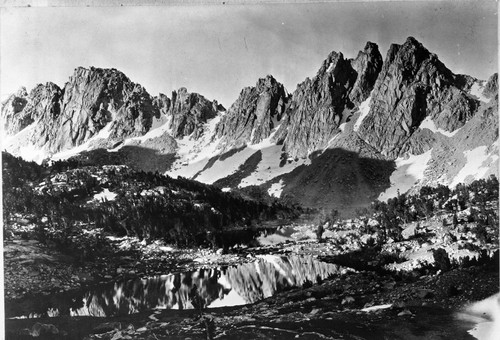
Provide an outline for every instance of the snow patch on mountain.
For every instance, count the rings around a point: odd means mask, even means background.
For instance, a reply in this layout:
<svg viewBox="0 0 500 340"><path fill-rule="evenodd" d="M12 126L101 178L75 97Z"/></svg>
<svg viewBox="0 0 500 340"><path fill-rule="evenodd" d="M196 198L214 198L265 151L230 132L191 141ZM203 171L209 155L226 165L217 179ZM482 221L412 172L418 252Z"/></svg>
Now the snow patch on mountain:
<svg viewBox="0 0 500 340"><path fill-rule="evenodd" d="M262 158L255 171L245 178L239 183L238 187L246 187L252 185L259 185L271 180L276 177L290 172L301 165L306 165L310 164L310 159L302 159L298 161L290 161L280 166L282 149L282 146L274 144L273 138L280 125L276 124L271 133L267 138L256 144L249 145L225 158L215 160L209 168L203 170L210 158L220 154L220 150L217 149L219 140L209 141L202 150L196 150L195 142L191 141L186 138L178 142L179 146L178 154L181 156L167 173L169 176L181 176L191 178L197 174L196 180L208 184L212 184L218 180L231 175L238 171L241 164L242 164L257 151L261 151ZM210 136L211 131L216 125L220 118L214 118L207 129L207 135ZM201 145L205 144L202 140Z"/></svg>
<svg viewBox="0 0 500 340"><path fill-rule="evenodd" d="M111 121L95 135L89 139L84 143L80 145L70 149L61 151L51 156L51 160L55 161L68 159L84 151L92 149L91 145L96 141L100 139L108 139L111 133L111 129L113 122Z"/></svg>
<svg viewBox="0 0 500 340"><path fill-rule="evenodd" d="M205 123L203 135L198 140L194 140L191 136L187 136L177 141L178 146L177 155L178 159L175 161L170 170L165 173L165 174L175 178L179 176L190 178L203 169L211 157L216 156L219 152L218 147L220 139L216 138L212 140L212 136L215 136L215 128L221 119L222 115L220 112L217 116Z"/></svg>
<svg viewBox="0 0 500 340"><path fill-rule="evenodd" d="M354 126L353 130L357 132L362 123L362 122L366 117L368 114L370 110L371 98L371 94L366 100L362 102L359 106L360 115L357 120Z"/></svg>
<svg viewBox="0 0 500 340"><path fill-rule="evenodd" d="M456 129L455 131L451 132L438 128L435 124L431 117L427 117L421 122L420 126L420 130L425 128L435 133L439 133L445 136L450 137L454 136L461 129Z"/></svg>
<svg viewBox="0 0 500 340"><path fill-rule="evenodd" d="M282 145L275 145L273 141L274 136L280 125L276 125L269 137L261 141L260 143L248 146L249 149L261 151L262 158L254 172L242 180L238 186L240 188L252 185L259 185L269 181L279 176L290 172L299 166L304 165L310 165L310 159L302 159L298 161L293 161L287 162L280 167L282 149Z"/></svg>
<svg viewBox="0 0 500 340"><path fill-rule="evenodd" d="M391 186L385 191L379 195L378 200L385 201L390 198L397 196L398 189L402 193L407 191L424 178L424 174L428 164L432 157L432 149L420 155L411 155L407 158L398 158L395 160L396 166L396 170L391 174L390 178Z"/></svg>
<svg viewBox="0 0 500 340"><path fill-rule="evenodd" d="M166 132L172 135L172 131L169 127L171 119L172 118L166 118L163 120L159 120L161 119L156 120L156 126L153 125L151 129L145 134L144 135L139 137L135 137L125 140L123 144L121 145L126 145L131 144L132 141L138 141L142 142L155 138L160 137ZM163 124L159 124L163 122Z"/></svg>
<svg viewBox="0 0 500 340"><path fill-rule="evenodd" d="M488 146L480 146L471 150L465 151L463 153L466 159L466 163L453 180L450 185L454 187L460 183L467 183L467 179L469 176L474 179L480 178L484 178L486 174L490 168L490 164L496 162L499 158L497 154L488 154Z"/></svg>
<svg viewBox="0 0 500 340"><path fill-rule="evenodd" d="M262 155L262 159L259 163L256 170L247 177L242 180L238 186L241 187L246 187L252 185L259 185L269 181L281 175L291 172L296 168L302 165L309 165L311 162L309 158L287 162L280 167L280 158L282 151L282 146L278 145L268 145L270 146L260 149ZM255 150L254 147L259 145L249 146L250 149Z"/></svg>
<svg viewBox="0 0 500 340"><path fill-rule="evenodd" d="M41 164L44 159L46 158L46 154L41 150L37 148L33 145L28 145L24 146L21 146L19 149L18 155L22 158L27 161L32 161Z"/></svg>
<svg viewBox="0 0 500 340"><path fill-rule="evenodd" d="M36 127L36 122L28 126L24 129L14 135L8 136L2 136L2 149L6 151L22 158L27 161L33 161L39 164L41 164L44 159L48 157L44 150L37 148L29 141L30 135L31 137L33 131Z"/></svg>
<svg viewBox="0 0 500 340"><path fill-rule="evenodd" d="M223 178L228 176L236 172L241 164L243 164L251 155L255 153L254 149L248 147L240 151L221 161L220 159L215 162L212 166L201 173L196 179L201 182L208 184L212 184L216 181Z"/></svg>
<svg viewBox="0 0 500 340"><path fill-rule="evenodd" d="M278 198L280 198L282 192L284 187L284 183L282 179L280 179L278 183L273 183L269 189L268 190L268 194L271 196Z"/></svg>
<svg viewBox="0 0 500 340"><path fill-rule="evenodd" d="M114 201L117 195L116 193L109 191L109 189L105 188L102 192L95 194L93 198L94 201Z"/></svg>
<svg viewBox="0 0 500 340"><path fill-rule="evenodd" d="M326 71L326 73L330 73L332 71L335 64L334 62L331 62L328 67Z"/></svg>
<svg viewBox="0 0 500 340"><path fill-rule="evenodd" d="M480 101L485 102L489 102L489 99L483 95L484 87L485 84L484 81L476 81L472 86L469 93L474 96L478 98Z"/></svg>

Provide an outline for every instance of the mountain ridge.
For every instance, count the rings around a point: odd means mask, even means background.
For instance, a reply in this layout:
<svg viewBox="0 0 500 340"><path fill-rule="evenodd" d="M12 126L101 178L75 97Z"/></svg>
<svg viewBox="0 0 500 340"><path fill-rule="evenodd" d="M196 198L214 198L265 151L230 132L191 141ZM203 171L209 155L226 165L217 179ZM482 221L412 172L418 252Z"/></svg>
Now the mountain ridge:
<svg viewBox="0 0 500 340"><path fill-rule="evenodd" d="M215 100L210 101L198 93L189 93L184 87L172 92L172 99L163 94L152 96L140 85L133 83L122 73L114 69L78 68L63 89L54 84L39 85L29 93L21 90L2 104L3 131L11 136L4 145L7 151L19 156L25 151L37 151L38 156L62 158L98 149L116 152L129 145L146 150L175 160L156 167L170 175L182 175L211 184L229 176L242 179L238 186L257 185L267 188L281 186L301 202L300 193L306 181L294 180L307 174L333 188L326 197L353 195L345 193L345 185L331 185L338 180L315 170L319 163L313 161L328 149L342 149L371 159L399 163L430 152L430 159L423 166L425 170L406 174L414 182L406 190L428 183L454 184L456 178L469 162L468 154L482 145L487 149L475 159L489 168L484 174L497 173L498 134L493 127L498 125L498 77L495 73L487 82L465 75L455 74L412 36L403 43L391 45L384 61L375 43L368 42L355 58L346 60L341 52L330 52L313 78L306 78L291 94L271 75L259 79L255 85L244 88L235 102L226 110ZM353 174L353 187L370 188L367 197L378 197L383 189L365 172ZM258 150L262 151L258 162L252 161L252 173L240 167ZM376 180L393 185L394 166L390 166L383 172L385 177ZM155 166L148 165L149 160L142 157L134 166L152 171ZM329 206L335 201L318 199L308 201L307 205ZM473 135L483 128L485 138L472 137L468 142L461 130ZM428 166L439 160L451 165L442 167ZM334 163L322 164L336 173ZM346 204L354 203L359 197L355 194ZM230 151L229 156L213 158ZM488 120L488 126L481 124L481 120ZM349 182L349 175L339 180ZM462 169L457 169L457 164L464 164ZM454 142L456 151L449 149Z"/></svg>

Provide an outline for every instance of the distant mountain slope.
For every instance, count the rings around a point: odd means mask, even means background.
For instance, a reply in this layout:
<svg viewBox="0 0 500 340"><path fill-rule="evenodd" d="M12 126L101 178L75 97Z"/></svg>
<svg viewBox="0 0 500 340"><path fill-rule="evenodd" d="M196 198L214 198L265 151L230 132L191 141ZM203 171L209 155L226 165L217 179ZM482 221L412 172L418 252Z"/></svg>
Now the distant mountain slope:
<svg viewBox="0 0 500 340"><path fill-rule="evenodd" d="M226 188L260 185L273 195L285 197L309 206L330 208L335 205L344 208L367 205L374 198L384 199L424 185L453 185L498 173L498 77L496 73L486 82L466 75L455 74L417 40L410 36L402 45L392 44L384 61L376 44L369 41L355 59L346 59L341 52L331 52L312 79L306 78L291 95L272 75L259 79L255 85L242 90L239 97L227 111L216 102L182 88L172 93L172 99L162 94L153 97L117 70L88 69L78 68L62 90L54 84L39 85L29 93L23 90L10 97L2 106L4 133L3 147L13 154L40 161L46 158L65 159L78 155L103 164L123 163L138 169L150 171L158 170L174 177L178 175Z"/></svg>

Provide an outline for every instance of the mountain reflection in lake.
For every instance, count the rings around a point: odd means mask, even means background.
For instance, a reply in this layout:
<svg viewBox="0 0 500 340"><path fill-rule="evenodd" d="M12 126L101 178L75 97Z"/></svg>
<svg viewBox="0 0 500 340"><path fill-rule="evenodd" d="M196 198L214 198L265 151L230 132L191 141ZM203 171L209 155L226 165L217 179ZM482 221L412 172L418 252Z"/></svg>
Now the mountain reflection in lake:
<svg viewBox="0 0 500 340"><path fill-rule="evenodd" d="M37 307L23 313L32 317L69 315L74 316L94 316L103 317L130 314L155 309L193 309L193 295L198 295L201 299L197 299L203 308L210 308L241 305L252 303L271 296L276 293L294 287L299 287L307 282L314 283L340 272L339 266L319 261L310 256L282 256L264 255L254 262L231 267L208 269L199 269L195 271L122 281L97 287L89 291L74 294L63 293L59 296L50 296L47 301L37 301Z"/></svg>

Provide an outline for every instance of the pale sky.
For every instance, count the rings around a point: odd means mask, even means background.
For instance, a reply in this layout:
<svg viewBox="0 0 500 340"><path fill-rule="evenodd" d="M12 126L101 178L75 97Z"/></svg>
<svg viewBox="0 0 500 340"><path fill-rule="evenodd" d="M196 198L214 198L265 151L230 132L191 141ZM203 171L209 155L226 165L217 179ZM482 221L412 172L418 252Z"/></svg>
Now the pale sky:
<svg viewBox="0 0 500 340"><path fill-rule="evenodd" d="M355 57L368 40L377 43L384 58L391 43L403 44L408 36L413 36L433 52L455 73L465 73L485 80L498 69L497 16L497 2L484 0L461 2L337 2L306 4L274 4L254 5L248 4L224 5L113 7L2 7L0 22L0 87L2 99L23 85L30 91L37 83L54 82L62 88L77 66L115 68L125 73L131 80L144 86L152 96L161 92L171 97L171 91L181 87L219 101L227 108L235 101L243 87L255 85L258 78L271 74L291 92L307 77L313 77L323 61L331 51L339 51L349 58Z"/></svg>

